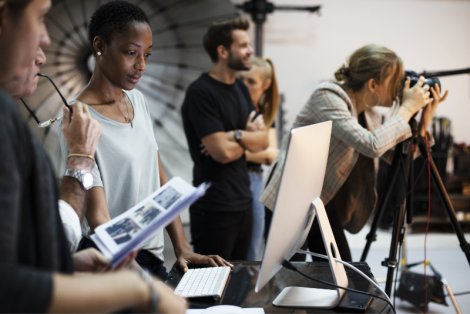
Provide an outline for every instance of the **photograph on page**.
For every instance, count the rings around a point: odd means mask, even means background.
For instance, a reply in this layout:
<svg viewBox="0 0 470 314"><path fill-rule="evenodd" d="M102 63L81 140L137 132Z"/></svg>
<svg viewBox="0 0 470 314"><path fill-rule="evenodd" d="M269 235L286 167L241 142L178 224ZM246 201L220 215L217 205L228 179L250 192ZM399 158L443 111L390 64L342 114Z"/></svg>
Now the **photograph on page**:
<svg viewBox="0 0 470 314"><path fill-rule="evenodd" d="M95 234L91 237L100 248L105 247L105 250L112 256L123 250L132 242L143 244L143 237L148 238L149 233L146 229L151 229L151 234L155 228L165 223L164 228L169 222L167 216L173 216L172 211L178 207L180 203L195 193L196 189L192 186L180 178L177 177L172 179L166 184L143 200L127 211L95 229Z"/></svg>
<svg viewBox="0 0 470 314"><path fill-rule="evenodd" d="M140 207L130 214L130 216L141 228L145 228L146 227L157 217L162 213L162 210L157 207L154 202L149 202L144 206Z"/></svg>
<svg viewBox="0 0 470 314"><path fill-rule="evenodd" d="M120 245L129 241L135 233L136 233L141 229L132 218L125 218L121 220L110 226L105 229L114 242L118 245Z"/></svg>
<svg viewBox="0 0 470 314"><path fill-rule="evenodd" d="M168 210L173 205L182 197L182 194L170 186L168 188L160 192L153 200L159 205Z"/></svg>

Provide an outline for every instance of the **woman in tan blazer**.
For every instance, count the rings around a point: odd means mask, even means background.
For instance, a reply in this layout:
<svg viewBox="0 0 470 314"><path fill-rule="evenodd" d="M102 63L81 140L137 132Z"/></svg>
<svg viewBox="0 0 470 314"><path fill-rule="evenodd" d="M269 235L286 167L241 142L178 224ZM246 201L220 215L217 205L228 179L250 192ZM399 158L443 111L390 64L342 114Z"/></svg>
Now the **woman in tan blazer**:
<svg viewBox="0 0 470 314"><path fill-rule="evenodd" d="M368 45L357 50L349 58L347 64L342 66L335 74L336 82L325 82L319 85L298 115L292 128L333 120L332 134L324 183L321 198L325 205L330 222L342 259L347 261L352 260L350 250L343 229L355 234L361 230L373 212L377 198L375 189L377 158L386 156L386 152L392 149L395 145L411 136L411 131L408 122L420 109L427 105L419 126L420 135L424 137L438 104L446 98L447 92L441 97L439 86L430 87L424 84L424 78L420 78L416 85L410 89L410 78L406 79L403 87L404 72L402 61L392 50L376 45ZM270 179L260 196L260 201L269 209L273 209L285 157L287 140L286 139L274 164ZM314 222L308 238L308 246L311 251L325 254L318 225ZM383 123L376 106L391 107L398 102L398 93L403 90L401 104L393 116Z"/></svg>

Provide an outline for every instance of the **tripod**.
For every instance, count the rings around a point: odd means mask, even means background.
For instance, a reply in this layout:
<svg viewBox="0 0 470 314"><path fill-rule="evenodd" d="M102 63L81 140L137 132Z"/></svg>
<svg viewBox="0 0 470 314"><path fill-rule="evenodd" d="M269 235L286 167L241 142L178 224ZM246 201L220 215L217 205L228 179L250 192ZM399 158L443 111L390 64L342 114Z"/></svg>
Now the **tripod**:
<svg viewBox="0 0 470 314"><path fill-rule="evenodd" d="M366 237L367 241L361 257L361 261L365 262L372 242L376 240L376 232L386 208L390 200L395 211L389 255L381 264L388 268L387 273L385 292L390 296L392 287L394 271L398 263L397 258L398 245L403 242L405 229L405 213L407 223L411 225L413 214L413 188L414 184L413 173L413 156L414 150L418 147L422 155L426 157L428 152L424 138L418 136L418 129L416 120L412 118L409 123L412 131L412 137L398 144L396 148L391 167L386 180L384 191L378 201L376 211L371 227L370 231ZM458 238L461 247L470 265L470 244L466 241L461 227L457 219L451 202L432 158L429 155L428 162L430 163L431 175L433 181L437 187L438 194L449 217L453 228Z"/></svg>

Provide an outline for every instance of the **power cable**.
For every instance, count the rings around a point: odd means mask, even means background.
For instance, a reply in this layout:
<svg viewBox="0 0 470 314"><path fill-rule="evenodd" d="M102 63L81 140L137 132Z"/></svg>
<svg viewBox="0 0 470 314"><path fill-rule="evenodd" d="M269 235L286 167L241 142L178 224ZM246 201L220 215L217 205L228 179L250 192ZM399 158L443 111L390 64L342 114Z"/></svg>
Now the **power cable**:
<svg viewBox="0 0 470 314"><path fill-rule="evenodd" d="M379 286L368 277L355 267L341 260L334 258L335 261L340 263L352 269L372 283L387 297L385 298L366 292L336 285L319 279L314 278L311 276L302 272L298 268L288 261L286 259L282 264L282 266L290 270L297 272L303 276L317 282L330 286L348 291L380 299L388 303L391 307L394 313L396 313L395 309L391 301L388 297ZM317 254L309 252L312 255L321 258L328 259L328 257L324 255Z"/></svg>

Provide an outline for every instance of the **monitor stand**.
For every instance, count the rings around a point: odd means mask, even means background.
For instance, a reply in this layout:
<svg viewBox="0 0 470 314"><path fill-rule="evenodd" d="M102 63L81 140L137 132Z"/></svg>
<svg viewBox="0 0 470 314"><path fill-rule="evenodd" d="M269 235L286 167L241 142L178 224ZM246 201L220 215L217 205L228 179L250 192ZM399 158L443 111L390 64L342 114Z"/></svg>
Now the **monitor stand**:
<svg viewBox="0 0 470 314"><path fill-rule="evenodd" d="M296 287L285 287L273 302L273 305L281 307L321 308L326 309L335 308L340 302L346 290L336 288L333 290L327 289ZM341 259L325 209L321 199L317 198L312 203L314 214L317 217L322 235L323 242L325 246L330 267L332 271L333 283L339 286L348 287L348 279L343 265L335 261L334 258Z"/></svg>

